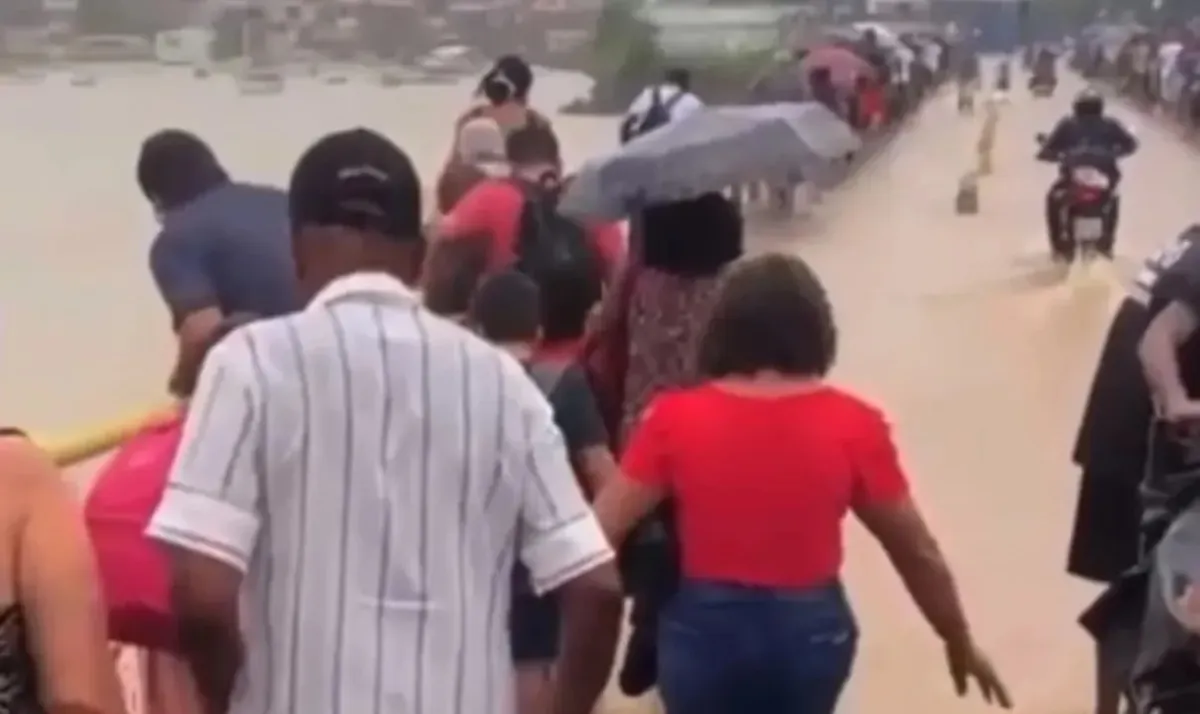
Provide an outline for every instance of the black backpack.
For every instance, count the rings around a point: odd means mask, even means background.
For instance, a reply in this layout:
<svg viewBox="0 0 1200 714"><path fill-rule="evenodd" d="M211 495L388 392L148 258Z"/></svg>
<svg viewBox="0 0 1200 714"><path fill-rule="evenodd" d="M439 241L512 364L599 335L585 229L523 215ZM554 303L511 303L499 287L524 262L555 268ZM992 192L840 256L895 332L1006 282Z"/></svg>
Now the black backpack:
<svg viewBox="0 0 1200 714"><path fill-rule="evenodd" d="M584 271L598 271L598 257L590 240L587 229L580 223L561 214L558 209L560 190L556 183L552 185L519 185L525 197L519 221L515 248L516 260L514 268L542 286L555 275L588 274Z"/></svg>
<svg viewBox="0 0 1200 714"><path fill-rule="evenodd" d="M682 99L686 92L681 89L669 98L663 101L661 87L655 87L651 92L650 105L644 114L636 114L627 118L622 125L620 138L623 143L670 123L674 106Z"/></svg>

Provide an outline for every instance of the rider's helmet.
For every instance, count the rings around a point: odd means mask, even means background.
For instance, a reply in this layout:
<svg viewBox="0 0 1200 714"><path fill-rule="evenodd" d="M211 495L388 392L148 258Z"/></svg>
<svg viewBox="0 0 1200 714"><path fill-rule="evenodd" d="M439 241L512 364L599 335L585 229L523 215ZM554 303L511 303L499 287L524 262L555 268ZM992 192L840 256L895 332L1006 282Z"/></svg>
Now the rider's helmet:
<svg viewBox="0 0 1200 714"><path fill-rule="evenodd" d="M1093 89L1088 88L1080 92L1074 100L1072 106L1074 116L1081 118L1084 117L1099 117L1103 115L1104 111L1104 101L1103 96Z"/></svg>

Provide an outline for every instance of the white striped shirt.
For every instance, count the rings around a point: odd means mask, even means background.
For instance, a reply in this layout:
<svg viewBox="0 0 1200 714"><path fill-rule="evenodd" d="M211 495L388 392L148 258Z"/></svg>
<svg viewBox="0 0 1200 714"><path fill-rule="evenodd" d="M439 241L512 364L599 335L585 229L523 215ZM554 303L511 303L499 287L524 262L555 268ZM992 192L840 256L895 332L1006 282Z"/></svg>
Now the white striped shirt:
<svg viewBox="0 0 1200 714"><path fill-rule="evenodd" d="M242 625L248 660L231 714L511 714L514 707L508 616L514 550L532 572L535 590L550 590L614 557L576 482L548 404L517 362L458 326L425 311L416 295L388 276L363 273L334 282L301 313L252 324L233 333L209 354L190 410L179 457L149 531L153 537L228 563L244 572Z"/></svg>

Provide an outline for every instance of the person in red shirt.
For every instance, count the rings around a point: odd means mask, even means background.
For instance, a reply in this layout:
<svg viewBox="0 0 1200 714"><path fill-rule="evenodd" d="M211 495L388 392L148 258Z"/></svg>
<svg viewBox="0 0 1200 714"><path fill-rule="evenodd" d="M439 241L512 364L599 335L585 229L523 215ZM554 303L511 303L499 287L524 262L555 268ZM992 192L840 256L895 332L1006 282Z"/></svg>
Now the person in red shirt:
<svg viewBox="0 0 1200 714"><path fill-rule="evenodd" d="M887 124L887 116L886 97L882 87L869 76L860 76L856 79L855 88L855 100L857 108L857 114L855 118L856 128L863 132L875 130Z"/></svg>
<svg viewBox="0 0 1200 714"><path fill-rule="evenodd" d="M513 177L485 180L468 191L442 220L438 228L440 241L471 240L470 251L482 251L487 255L486 270L491 274L508 267L517 259L516 246L519 236L521 217L530 191L555 190L562 182L561 168L562 164L558 141L550 127L539 124L533 124L513 130L506 138L506 151ZM624 235L618 223L590 226L589 237L606 279L612 276L622 261L624 250Z"/></svg>
<svg viewBox="0 0 1200 714"><path fill-rule="evenodd" d="M842 522L852 512L880 541L923 614L944 641L950 672L960 695L974 679L985 698L1009 707L1008 695L989 661L974 643L950 572L913 499L884 416L868 403L822 380L834 361L836 335L829 304L817 278L800 259L767 254L736 266L722 287L697 352L703 382L694 387L664 392L652 401L632 433L621 462L624 475L610 482L595 503L596 514L616 547L640 519L669 498L679 550L680 583L662 611L659 629L658 683L667 714L832 714L852 667L857 637L856 624L839 580L843 557Z"/></svg>

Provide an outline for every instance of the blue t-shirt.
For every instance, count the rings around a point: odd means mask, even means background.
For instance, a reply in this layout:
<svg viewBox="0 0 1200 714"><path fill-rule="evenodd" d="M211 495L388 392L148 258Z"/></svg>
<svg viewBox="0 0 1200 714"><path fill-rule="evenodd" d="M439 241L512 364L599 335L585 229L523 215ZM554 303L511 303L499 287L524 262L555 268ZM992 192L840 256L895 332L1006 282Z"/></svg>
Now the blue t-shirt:
<svg viewBox="0 0 1200 714"><path fill-rule="evenodd" d="M224 314L245 313L268 317L290 313L302 307L291 245L287 194L275 188L237 183L227 183L212 189L190 202L167 213L150 250L150 266L155 281L177 325L190 312L217 306Z"/></svg>

